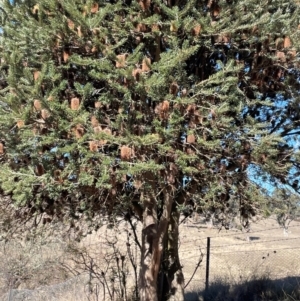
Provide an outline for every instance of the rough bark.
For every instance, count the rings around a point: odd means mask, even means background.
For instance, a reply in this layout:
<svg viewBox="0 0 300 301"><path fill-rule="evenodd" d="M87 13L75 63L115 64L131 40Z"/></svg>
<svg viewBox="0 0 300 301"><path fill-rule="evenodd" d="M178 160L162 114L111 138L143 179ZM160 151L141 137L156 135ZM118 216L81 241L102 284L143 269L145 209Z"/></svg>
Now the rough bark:
<svg viewBox="0 0 300 301"><path fill-rule="evenodd" d="M184 301L184 278L179 258L178 242L179 240L179 220L180 214L176 209L171 215L168 232L168 268L167 275L169 290L169 296L168 300L175 301Z"/></svg>
<svg viewBox="0 0 300 301"><path fill-rule="evenodd" d="M163 211L160 220L158 220L157 211L157 202L155 196L148 193L143 200L144 205L143 220L142 241L141 264L139 279L139 291L140 301L158 301L158 275L161 265L161 258L164 247L164 238L167 231L170 218L173 200L167 187L163 190L164 200Z"/></svg>

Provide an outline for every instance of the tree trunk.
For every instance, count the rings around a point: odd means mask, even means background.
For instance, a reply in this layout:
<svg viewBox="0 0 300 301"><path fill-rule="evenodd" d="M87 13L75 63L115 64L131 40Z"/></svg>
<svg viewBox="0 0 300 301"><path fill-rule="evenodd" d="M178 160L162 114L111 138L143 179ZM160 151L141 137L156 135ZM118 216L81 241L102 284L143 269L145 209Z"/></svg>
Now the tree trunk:
<svg viewBox="0 0 300 301"><path fill-rule="evenodd" d="M141 261L141 266L139 278L139 293L140 301L158 301L158 291L157 287L158 283L158 275L161 265L161 258L164 247L164 238L168 228L173 200L170 196L170 192L166 187L163 192L164 198L164 202L162 215L159 221L157 215L157 207L155 195L145 195L143 202L144 206L143 217L142 244Z"/></svg>
<svg viewBox="0 0 300 301"><path fill-rule="evenodd" d="M180 214L176 208L172 213L169 225L168 238L168 267L167 276L169 288L169 296L168 300L175 301L184 301L184 278L179 258L178 241L179 243L179 220ZM176 206L174 203L174 207Z"/></svg>

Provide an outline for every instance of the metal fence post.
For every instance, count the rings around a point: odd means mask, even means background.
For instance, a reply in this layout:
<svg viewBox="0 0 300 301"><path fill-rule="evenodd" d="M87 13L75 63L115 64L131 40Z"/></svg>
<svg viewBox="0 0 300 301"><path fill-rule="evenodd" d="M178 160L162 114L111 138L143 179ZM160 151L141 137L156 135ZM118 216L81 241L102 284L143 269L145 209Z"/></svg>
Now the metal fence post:
<svg viewBox="0 0 300 301"><path fill-rule="evenodd" d="M205 291L207 291L209 286L209 273L210 257L210 237L207 237L207 248L206 265L206 278L205 287Z"/></svg>

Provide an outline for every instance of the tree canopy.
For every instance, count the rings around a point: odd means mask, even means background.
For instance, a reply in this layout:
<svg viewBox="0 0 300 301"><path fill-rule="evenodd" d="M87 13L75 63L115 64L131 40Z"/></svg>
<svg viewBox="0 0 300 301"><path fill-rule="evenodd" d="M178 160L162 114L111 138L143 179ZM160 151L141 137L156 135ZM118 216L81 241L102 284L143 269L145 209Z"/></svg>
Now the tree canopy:
<svg viewBox="0 0 300 301"><path fill-rule="evenodd" d="M284 184L298 190L297 179L299 172L297 135L299 131L299 6L298 1L170 0L109 1L59 0L4 0L1 10L2 29L1 42L0 154L1 158L0 182L3 193L8 194L19 207L29 209L23 214L33 216L44 212L53 217L73 222L83 217L94 226L101 224L101 215L112 216L121 212L129 219L134 216L143 222L141 257L140 300L155 300L161 296L157 284L159 271L166 275L169 285L166 295L171 298L182 298L184 283L178 252L178 222L180 213L187 207L200 213L206 210L215 211L224 228L228 226L232 203L236 205L245 226L258 209L262 198L258 184L269 178L274 186Z"/></svg>

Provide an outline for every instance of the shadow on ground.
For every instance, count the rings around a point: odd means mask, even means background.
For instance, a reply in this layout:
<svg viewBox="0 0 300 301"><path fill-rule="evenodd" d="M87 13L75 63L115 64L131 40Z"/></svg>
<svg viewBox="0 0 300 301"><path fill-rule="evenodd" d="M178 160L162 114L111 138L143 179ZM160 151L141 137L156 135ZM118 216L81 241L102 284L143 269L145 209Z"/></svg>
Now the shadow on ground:
<svg viewBox="0 0 300 301"><path fill-rule="evenodd" d="M280 279L272 280L267 277L262 277L258 279L254 279L236 284L231 284L225 279L220 279L210 284L210 286L207 292L194 290L186 293L185 296L185 301L251 301L291 301L300 300L300 276L298 277L288 277Z"/></svg>

